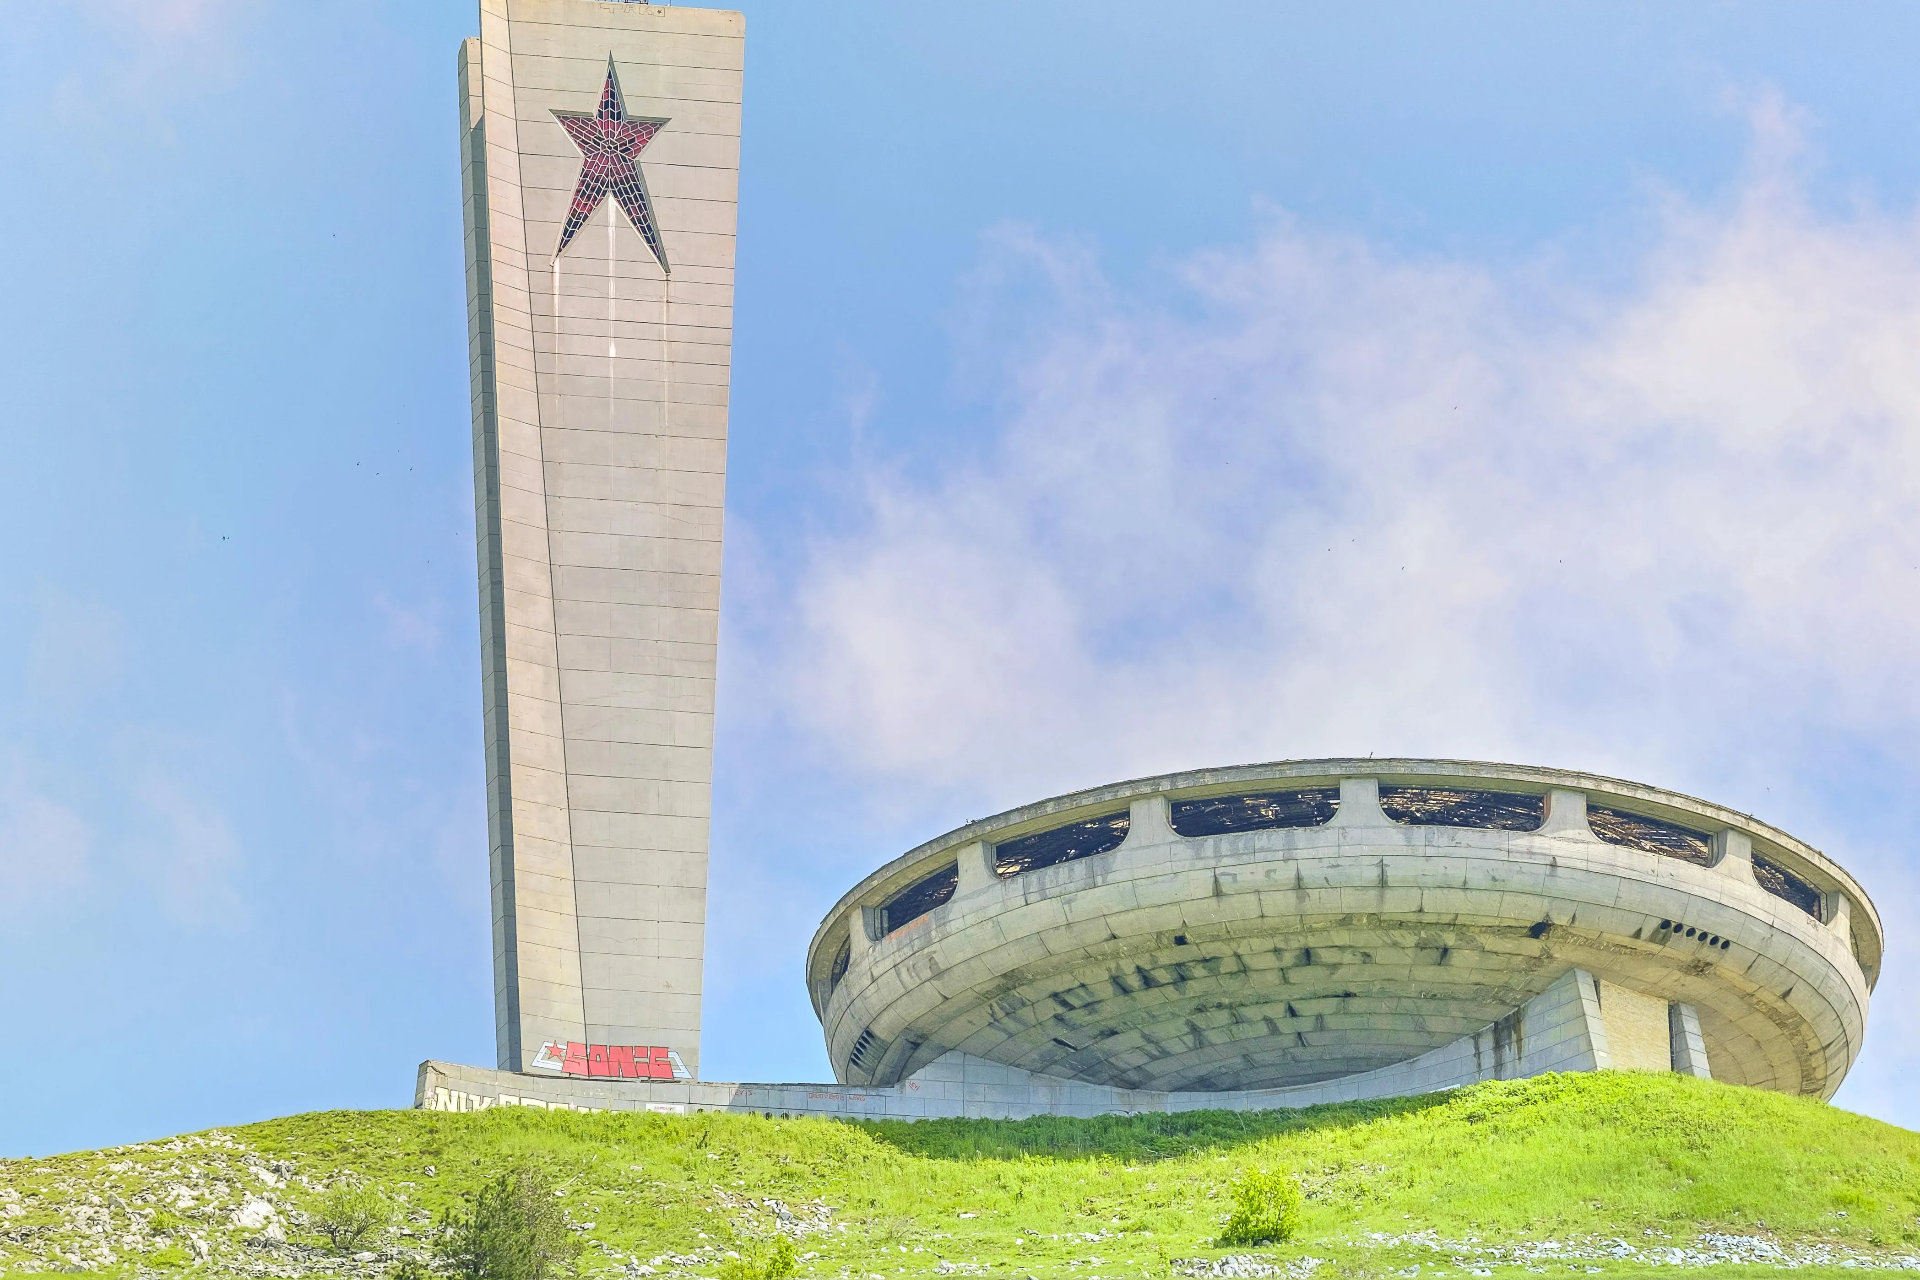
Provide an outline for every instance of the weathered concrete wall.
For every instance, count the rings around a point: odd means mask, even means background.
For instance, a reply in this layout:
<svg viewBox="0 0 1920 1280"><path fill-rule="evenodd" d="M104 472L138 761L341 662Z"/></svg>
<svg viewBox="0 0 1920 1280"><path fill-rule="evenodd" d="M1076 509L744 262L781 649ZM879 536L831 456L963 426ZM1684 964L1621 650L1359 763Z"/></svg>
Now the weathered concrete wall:
<svg viewBox="0 0 1920 1280"><path fill-rule="evenodd" d="M550 1109L655 1111L678 1114L705 1110L851 1118L1020 1118L1041 1114L1073 1116L1210 1109L1255 1110L1412 1095L1454 1088L1482 1081L1607 1067L1607 1044L1591 975L1571 970L1512 1015L1440 1050L1383 1069L1316 1084L1278 1090L1174 1093L1117 1089L1038 1075L960 1053L947 1054L899 1086L871 1089L822 1084L745 1084L587 1080L465 1067L430 1061L421 1066L414 1105L425 1109L467 1111L500 1106L536 1106Z"/></svg>
<svg viewBox="0 0 1920 1280"><path fill-rule="evenodd" d="M1617 1069L1668 1071L1672 1069L1669 1002L1639 993L1613 982L1600 981L1598 985L1598 998L1612 1066Z"/></svg>
<svg viewBox="0 0 1920 1280"><path fill-rule="evenodd" d="M1717 1078L1794 1093L1831 1096L1859 1051L1880 937L1870 903L1841 869L1784 834L1702 802L1629 784L1547 770L1428 761L1320 761L1146 779L1047 801L960 829L873 873L827 916L809 954L809 981L837 1074L852 1084L895 1084L954 1051L1034 1072L1137 1091L1265 1089L1376 1071L1452 1045L1536 996L1571 967L1656 1000L1621 1028L1623 1060L1653 1068L1672 1055L1659 1041L1657 1004L1692 1007ZM1381 782L1518 789L1546 796L1546 822L1531 831L1406 824L1388 819L1378 799ZM1327 824L1185 838L1170 828L1171 800L1330 784L1339 786L1338 812ZM1114 850L1001 878L989 869L995 843L1114 812L1118 803L1130 814L1125 840ZM1587 820L1588 799L1685 824L1711 838L1711 866L1599 839ZM951 901L895 927L877 908L936 867L958 863L959 887ZM1824 888L1825 917L1810 914L1755 882L1754 850Z"/></svg>

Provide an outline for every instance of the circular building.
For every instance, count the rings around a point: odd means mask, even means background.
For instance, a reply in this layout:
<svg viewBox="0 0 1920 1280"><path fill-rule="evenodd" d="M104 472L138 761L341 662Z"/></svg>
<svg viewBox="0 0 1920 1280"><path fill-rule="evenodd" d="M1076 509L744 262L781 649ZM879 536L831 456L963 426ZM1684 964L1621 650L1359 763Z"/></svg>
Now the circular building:
<svg viewBox="0 0 1920 1280"><path fill-rule="evenodd" d="M1316 760L1198 771L1131 781L1040 801L954 830L877 869L843 897L820 926L808 952L807 979L837 1077L849 1086L893 1086L951 1052L1054 1079L1127 1090L1215 1093L1348 1083L1344 1096L1378 1096L1577 1065L1677 1069L1789 1093L1831 1097L1857 1055L1884 939L1873 903L1846 871L1813 847L1736 811L1635 783L1554 769L1430 760Z"/></svg>

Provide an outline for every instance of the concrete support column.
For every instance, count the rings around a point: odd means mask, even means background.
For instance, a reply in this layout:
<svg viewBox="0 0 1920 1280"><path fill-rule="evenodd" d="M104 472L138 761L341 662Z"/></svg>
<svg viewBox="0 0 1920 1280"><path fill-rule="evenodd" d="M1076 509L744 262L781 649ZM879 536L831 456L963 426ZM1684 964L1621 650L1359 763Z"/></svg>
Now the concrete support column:
<svg viewBox="0 0 1920 1280"><path fill-rule="evenodd" d="M1540 834L1563 834L1591 837L1587 821L1587 798L1584 792L1564 789L1554 789L1547 794L1545 815Z"/></svg>
<svg viewBox="0 0 1920 1280"><path fill-rule="evenodd" d="M867 953L871 948L872 944L885 936L884 909L877 907L863 907L858 911L857 926L850 929L852 954L856 957Z"/></svg>
<svg viewBox="0 0 1920 1280"><path fill-rule="evenodd" d="M1745 884L1758 887L1754 874L1751 857L1751 838L1745 833L1728 829L1714 834L1709 843L1712 868Z"/></svg>
<svg viewBox="0 0 1920 1280"><path fill-rule="evenodd" d="M1607 1039L1601 1007L1599 984L1593 975L1581 970L1574 970L1576 985L1580 996L1582 1013L1586 1021L1585 1032L1593 1070L1612 1068L1613 1062Z"/></svg>
<svg viewBox="0 0 1920 1280"><path fill-rule="evenodd" d="M1597 984L1589 973L1576 969L1567 971L1546 990L1522 1006L1518 1013L1520 1056L1513 1069L1497 1063L1493 1072L1479 1078L1524 1078L1552 1071L1581 1071L1603 1069L1612 1065L1601 1015Z"/></svg>
<svg viewBox="0 0 1920 1280"><path fill-rule="evenodd" d="M1836 891L1823 894L1823 917L1829 928L1850 942L1851 914L1850 901L1845 894Z"/></svg>
<svg viewBox="0 0 1920 1280"><path fill-rule="evenodd" d="M1341 779L1339 808L1329 825L1339 827L1364 826L1386 826L1393 825L1381 809L1378 780L1373 778L1350 778Z"/></svg>
<svg viewBox="0 0 1920 1280"><path fill-rule="evenodd" d="M1133 799L1130 806L1128 831L1125 845L1167 843L1177 838L1170 824L1170 801L1164 793L1155 793Z"/></svg>
<svg viewBox="0 0 1920 1280"><path fill-rule="evenodd" d="M1692 1004L1676 1003L1669 1004L1669 1024L1673 1071L1705 1079L1712 1079L1696 1008Z"/></svg>
<svg viewBox="0 0 1920 1280"><path fill-rule="evenodd" d="M994 856L992 846L984 841L977 841L962 848L958 854L958 881L956 896L963 897L997 884L999 879L994 869Z"/></svg>

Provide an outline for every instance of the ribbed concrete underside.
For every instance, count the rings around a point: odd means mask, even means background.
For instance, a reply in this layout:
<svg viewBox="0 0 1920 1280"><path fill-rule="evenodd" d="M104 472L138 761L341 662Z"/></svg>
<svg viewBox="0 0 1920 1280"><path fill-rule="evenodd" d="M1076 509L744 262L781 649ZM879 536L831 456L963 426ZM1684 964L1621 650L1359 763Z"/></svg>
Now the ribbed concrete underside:
<svg viewBox="0 0 1920 1280"><path fill-rule="evenodd" d="M1007 986L979 993L988 1025L965 1042L976 1053L982 1040L1003 1035L995 1059L1036 1072L1126 1088L1173 1091L1282 1088L1375 1070L1438 1048L1493 1022L1541 992L1566 965L1554 949L1539 947L1520 926L1468 928L1374 916L1351 918L1242 937L1198 935L1185 946L1162 949L1129 948L1118 938L1095 950L1106 960L1098 977L1090 977L1085 963L1031 965L1007 976Z"/></svg>

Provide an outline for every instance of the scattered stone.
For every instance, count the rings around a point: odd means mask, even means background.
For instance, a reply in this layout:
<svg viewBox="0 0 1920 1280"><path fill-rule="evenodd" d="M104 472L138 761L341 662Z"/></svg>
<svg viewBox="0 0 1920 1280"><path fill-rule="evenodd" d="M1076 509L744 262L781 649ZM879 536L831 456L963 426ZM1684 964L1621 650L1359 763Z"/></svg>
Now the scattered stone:
<svg viewBox="0 0 1920 1280"><path fill-rule="evenodd" d="M1290 1280L1304 1280L1327 1260L1308 1257L1284 1261L1248 1254L1237 1254L1214 1259L1183 1259L1172 1262L1172 1270L1177 1274L1190 1277L1223 1278L1230 1280L1254 1280L1261 1277L1286 1277Z"/></svg>
<svg viewBox="0 0 1920 1280"><path fill-rule="evenodd" d="M1550 1239L1493 1245L1475 1239L1447 1240L1431 1230L1403 1235L1368 1233L1360 1243L1383 1248L1423 1248L1446 1256L1478 1278L1492 1275L1491 1264L1537 1268L1544 1263L1572 1264L1576 1262L1632 1260L1650 1265L1690 1268L1730 1265L1757 1264L1793 1269L1810 1266L1912 1271L1920 1269L1920 1255L1878 1252L1823 1242L1783 1245L1761 1236L1704 1233L1689 1245L1634 1245L1617 1238ZM1584 1267L1584 1271L1598 1273L1602 1268Z"/></svg>
<svg viewBox="0 0 1920 1280"><path fill-rule="evenodd" d="M249 1197L232 1216L233 1225L245 1230L258 1230L273 1222L277 1215L272 1203L263 1199Z"/></svg>

